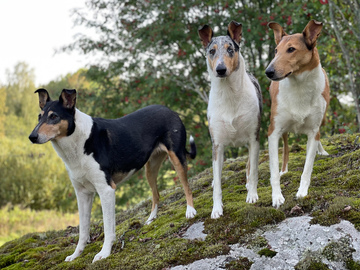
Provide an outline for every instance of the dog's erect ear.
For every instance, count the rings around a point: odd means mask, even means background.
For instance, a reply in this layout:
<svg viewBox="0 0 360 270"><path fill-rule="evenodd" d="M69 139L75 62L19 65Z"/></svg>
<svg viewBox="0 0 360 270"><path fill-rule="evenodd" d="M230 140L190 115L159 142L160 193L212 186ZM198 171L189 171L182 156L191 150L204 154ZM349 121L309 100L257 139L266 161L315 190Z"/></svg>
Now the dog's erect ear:
<svg viewBox="0 0 360 270"><path fill-rule="evenodd" d="M310 51L312 49L316 46L317 37L318 38L321 32L323 25L322 23L314 20L311 20L306 26L303 31L303 34L305 41L306 44Z"/></svg>
<svg viewBox="0 0 360 270"><path fill-rule="evenodd" d="M231 37L232 41L233 40L239 45L242 38L242 24L235 21L232 21L228 26L227 34Z"/></svg>
<svg viewBox="0 0 360 270"><path fill-rule="evenodd" d="M59 98L59 102L64 105L62 106L68 109L73 109L75 108L76 100L76 90L74 89L63 89Z"/></svg>
<svg viewBox="0 0 360 270"><path fill-rule="evenodd" d="M275 41L276 45L278 45L283 37L284 36L288 35L287 34L283 29L281 25L275 22L270 22L269 24L268 22L268 27L272 29L273 29L274 33Z"/></svg>
<svg viewBox="0 0 360 270"><path fill-rule="evenodd" d="M204 25L203 27L199 28L198 33L199 36L201 40L204 47L206 48L210 42L213 36L213 32L210 26L208 25Z"/></svg>
<svg viewBox="0 0 360 270"><path fill-rule="evenodd" d="M47 102L51 101L51 99L47 90L43 88L39 89L38 89L33 93L38 93L39 97L39 106L42 110L44 108Z"/></svg>

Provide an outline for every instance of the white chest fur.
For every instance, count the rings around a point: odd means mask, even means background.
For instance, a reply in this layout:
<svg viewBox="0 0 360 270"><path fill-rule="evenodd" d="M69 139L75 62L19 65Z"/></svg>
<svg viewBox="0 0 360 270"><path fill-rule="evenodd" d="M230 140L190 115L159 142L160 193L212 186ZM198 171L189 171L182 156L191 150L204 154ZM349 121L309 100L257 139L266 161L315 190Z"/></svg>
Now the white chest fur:
<svg viewBox="0 0 360 270"><path fill-rule="evenodd" d="M207 113L211 135L214 141L226 145L240 146L248 143L250 137L255 136L256 133L259 114L259 102L254 85L253 84L245 71L245 67L243 65L238 71L223 79L218 78L209 70L211 81L211 88Z"/></svg>
<svg viewBox="0 0 360 270"><path fill-rule="evenodd" d="M104 173L100 170L100 166L95 160L92 155L86 155L84 152L84 146L86 141L89 137L93 123L93 121L91 117L77 110L76 109L75 120L76 127L74 133L68 136L52 142L53 147L64 162L70 178L73 183L82 184L87 189L93 192L96 190L89 179L90 179L99 174L99 176L104 177Z"/></svg>
<svg viewBox="0 0 360 270"><path fill-rule="evenodd" d="M319 66L311 71L306 71L299 75L284 79L279 84L279 93L277 97L277 114L275 117L275 124L281 127L281 132L291 131L290 132L307 134L310 130L312 131L320 126L322 120L326 109L326 102L322 94L325 87L325 77L321 68L321 64Z"/></svg>

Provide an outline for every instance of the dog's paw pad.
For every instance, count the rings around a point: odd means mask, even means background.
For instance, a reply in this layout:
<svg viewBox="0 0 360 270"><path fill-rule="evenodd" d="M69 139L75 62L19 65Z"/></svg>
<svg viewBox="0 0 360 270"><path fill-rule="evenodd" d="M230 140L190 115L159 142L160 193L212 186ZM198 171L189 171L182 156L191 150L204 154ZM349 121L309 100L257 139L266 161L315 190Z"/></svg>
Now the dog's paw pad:
<svg viewBox="0 0 360 270"><path fill-rule="evenodd" d="M255 203L258 199L258 194L256 193L248 193L246 200L247 203Z"/></svg>
<svg viewBox="0 0 360 270"><path fill-rule="evenodd" d="M304 190L299 190L296 195L297 200L298 199L301 198L305 198L303 197L307 196L308 193L307 190L303 191Z"/></svg>
<svg viewBox="0 0 360 270"><path fill-rule="evenodd" d="M219 206L214 206L212 212L211 217L212 219L216 219L221 218L219 217L223 215L223 209L221 205Z"/></svg>
<svg viewBox="0 0 360 270"><path fill-rule="evenodd" d="M94 263L95 262L108 257L110 254L110 252L101 252L97 254L96 254L92 262Z"/></svg>
<svg viewBox="0 0 360 270"><path fill-rule="evenodd" d="M198 213L197 212L192 206L187 205L186 216L186 218L189 218L187 219L191 218L196 217L194 216Z"/></svg>
<svg viewBox="0 0 360 270"><path fill-rule="evenodd" d="M285 202L285 199L281 193L280 195L274 196L272 197L272 201L273 207L278 208Z"/></svg>

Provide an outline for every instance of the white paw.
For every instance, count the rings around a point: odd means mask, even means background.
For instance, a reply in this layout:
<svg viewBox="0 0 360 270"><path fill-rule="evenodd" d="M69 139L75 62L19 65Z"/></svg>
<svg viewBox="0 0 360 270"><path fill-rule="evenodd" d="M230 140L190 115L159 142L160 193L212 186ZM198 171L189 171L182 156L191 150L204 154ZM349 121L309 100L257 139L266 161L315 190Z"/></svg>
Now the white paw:
<svg viewBox="0 0 360 270"><path fill-rule="evenodd" d="M212 219L216 219L223 215L223 210L222 203L218 204L219 203L215 204L214 204L211 216Z"/></svg>
<svg viewBox="0 0 360 270"><path fill-rule="evenodd" d="M186 217L187 218L189 219L190 218L196 217L195 216L197 213L197 211L192 207L188 205L187 204Z"/></svg>
<svg viewBox="0 0 360 270"><path fill-rule="evenodd" d="M111 252L109 251L102 251L97 254L95 256L92 262L94 263L95 262L108 257L109 256Z"/></svg>
<svg viewBox="0 0 360 270"><path fill-rule="evenodd" d="M76 251L71 255L66 257L65 261L68 262L72 261L79 256L82 252L83 251L77 252Z"/></svg>
<svg viewBox="0 0 360 270"><path fill-rule="evenodd" d="M280 177L288 172L288 171L287 167L284 171L280 171Z"/></svg>
<svg viewBox="0 0 360 270"><path fill-rule="evenodd" d="M308 191L307 189L299 188L298 193L297 191L296 198L300 199L298 198L302 198L306 196L307 196L308 192Z"/></svg>
<svg viewBox="0 0 360 270"><path fill-rule="evenodd" d="M317 151L317 154L325 156L326 156L330 155L324 150L322 151Z"/></svg>
<svg viewBox="0 0 360 270"><path fill-rule="evenodd" d="M65 260L67 262L73 261L76 257L74 257L71 255L69 256L67 256Z"/></svg>
<svg viewBox="0 0 360 270"><path fill-rule="evenodd" d="M149 217L145 223L145 225L148 225L157 217L158 205L156 204L153 211L151 213Z"/></svg>
<svg viewBox="0 0 360 270"><path fill-rule="evenodd" d="M258 200L258 196L257 192L248 192L246 200L247 203L254 203Z"/></svg>
<svg viewBox="0 0 360 270"><path fill-rule="evenodd" d="M281 193L282 192L274 194L272 196L272 201L273 207L278 208L285 202L285 199Z"/></svg>

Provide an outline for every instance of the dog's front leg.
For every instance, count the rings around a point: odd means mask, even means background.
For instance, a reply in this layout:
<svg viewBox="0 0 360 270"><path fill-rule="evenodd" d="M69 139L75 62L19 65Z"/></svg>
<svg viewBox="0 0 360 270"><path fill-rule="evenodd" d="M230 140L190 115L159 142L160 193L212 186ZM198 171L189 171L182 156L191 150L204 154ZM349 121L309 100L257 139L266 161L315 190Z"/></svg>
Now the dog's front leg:
<svg viewBox="0 0 360 270"><path fill-rule="evenodd" d="M251 142L250 143L249 150L249 154L250 174L248 177L248 182L246 185L246 187L248 191L246 202L249 203L255 203L258 199L257 189L258 179L258 170L259 150L259 142L255 140Z"/></svg>
<svg viewBox="0 0 360 270"><path fill-rule="evenodd" d="M276 133L274 132L268 137L269 147L269 153L270 175L270 180L272 188L272 202L273 206L277 208L284 203L285 200L281 192L280 182L279 163L278 151L279 141L280 136Z"/></svg>
<svg viewBox="0 0 360 270"><path fill-rule="evenodd" d="M97 191L100 197L102 208L103 215L104 231L105 238L103 246L100 252L94 256L93 262L103 259L109 256L111 252L112 246L116 238L115 229L115 190L110 187L110 186L106 184L105 179L103 184L99 187L97 187Z"/></svg>
<svg viewBox="0 0 360 270"><path fill-rule="evenodd" d="M93 203L94 193L88 191L83 188L76 188L75 186L75 190L77 199L79 214L79 238L77 246L74 253L71 255L66 257L65 261L71 261L78 257L83 251L89 239L90 222L92 203Z"/></svg>
<svg viewBox="0 0 360 270"><path fill-rule="evenodd" d="M301 177L300 186L296 195L297 198L301 198L306 196L308 193L308 189L310 185L312 171L316 152L319 146L319 142L315 138L315 134L310 133L308 136L307 148L306 155L306 159L303 172Z"/></svg>
<svg viewBox="0 0 360 270"><path fill-rule="evenodd" d="M216 144L214 141L213 146L213 208L211 216L211 218L216 219L223 215L222 193L221 184L221 177L224 158L224 146L221 144Z"/></svg>

